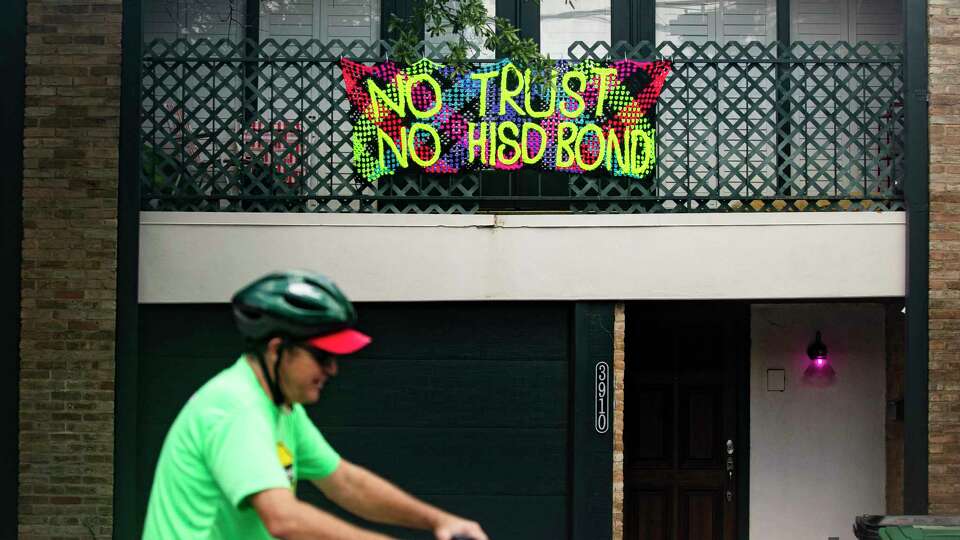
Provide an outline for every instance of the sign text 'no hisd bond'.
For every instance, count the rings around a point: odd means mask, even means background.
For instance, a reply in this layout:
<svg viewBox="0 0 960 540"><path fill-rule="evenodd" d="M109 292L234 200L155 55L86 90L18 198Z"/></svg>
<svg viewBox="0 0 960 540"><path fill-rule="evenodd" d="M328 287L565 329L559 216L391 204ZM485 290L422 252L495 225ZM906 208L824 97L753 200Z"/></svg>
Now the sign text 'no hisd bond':
<svg viewBox="0 0 960 540"><path fill-rule="evenodd" d="M508 60L478 65L467 73L424 59L407 66L388 61L368 66L342 58L341 65L353 127L353 160L357 173L370 182L398 171L449 174L485 169L514 170L522 167L550 171L623 176L641 179L651 174L655 163L655 104L671 67L668 61L557 62L551 75L538 82L529 70L521 70Z"/></svg>

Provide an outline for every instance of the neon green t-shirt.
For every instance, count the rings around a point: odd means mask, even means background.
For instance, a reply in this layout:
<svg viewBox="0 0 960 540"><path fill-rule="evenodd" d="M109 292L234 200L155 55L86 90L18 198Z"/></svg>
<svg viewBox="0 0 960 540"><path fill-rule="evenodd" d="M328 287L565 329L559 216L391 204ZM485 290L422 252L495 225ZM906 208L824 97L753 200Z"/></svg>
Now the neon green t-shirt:
<svg viewBox="0 0 960 540"><path fill-rule="evenodd" d="M174 422L165 440L159 459L149 501L143 540L195 539L200 540L247 540L271 538L255 511L246 499L251 495L270 488L295 488L297 479L321 479L333 473L341 458L329 445L309 418L301 405L295 404L290 410L276 407L263 390L245 359L241 357L236 363L210 380L191 397Z"/></svg>

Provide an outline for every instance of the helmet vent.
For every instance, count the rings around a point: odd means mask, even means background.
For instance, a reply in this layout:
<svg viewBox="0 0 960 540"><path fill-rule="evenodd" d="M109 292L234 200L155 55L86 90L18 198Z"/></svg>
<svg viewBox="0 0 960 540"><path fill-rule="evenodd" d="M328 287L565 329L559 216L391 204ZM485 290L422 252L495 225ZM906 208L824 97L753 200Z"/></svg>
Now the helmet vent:
<svg viewBox="0 0 960 540"><path fill-rule="evenodd" d="M238 311L246 318L252 320L256 320L261 318L262 314L257 310L244 307L238 307Z"/></svg>
<svg viewBox="0 0 960 540"><path fill-rule="evenodd" d="M306 310L317 311L319 307L317 301L309 301L311 300L316 300L313 298L289 294L285 294L284 297L287 302L292 306L297 308Z"/></svg>
<svg viewBox="0 0 960 540"><path fill-rule="evenodd" d="M324 335L349 327L356 323L356 313L349 301L335 285L322 275L304 271L287 271L267 275L238 291L232 299L235 319L242 334L257 339L270 335L285 335L297 338Z"/></svg>

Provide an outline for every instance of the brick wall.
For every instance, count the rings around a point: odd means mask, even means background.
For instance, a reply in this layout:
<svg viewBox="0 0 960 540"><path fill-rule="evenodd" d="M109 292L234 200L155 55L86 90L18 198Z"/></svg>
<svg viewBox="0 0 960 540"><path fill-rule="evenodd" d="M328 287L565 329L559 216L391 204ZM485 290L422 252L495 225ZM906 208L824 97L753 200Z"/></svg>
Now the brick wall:
<svg viewBox="0 0 960 540"><path fill-rule="evenodd" d="M625 341L625 303L617 303L615 307L614 338L614 415L613 498L613 540L623 540L624 464L623 430L624 426L624 385L625 363L624 345Z"/></svg>
<svg viewBox="0 0 960 540"><path fill-rule="evenodd" d="M930 245L929 397L929 482L930 512L937 514L960 514L960 0L929 0L930 168Z"/></svg>
<svg viewBox="0 0 960 540"><path fill-rule="evenodd" d="M49 1L27 0L27 27L24 153L21 366L20 389L20 472L19 529L21 538L37 539L110 538L112 521L114 353L118 153L121 11L121 0L73 0Z"/></svg>

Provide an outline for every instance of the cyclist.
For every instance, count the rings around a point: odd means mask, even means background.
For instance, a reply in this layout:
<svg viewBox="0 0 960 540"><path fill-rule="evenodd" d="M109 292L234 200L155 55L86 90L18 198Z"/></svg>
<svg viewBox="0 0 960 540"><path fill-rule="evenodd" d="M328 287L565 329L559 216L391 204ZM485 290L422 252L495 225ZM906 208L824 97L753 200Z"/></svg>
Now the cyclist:
<svg viewBox="0 0 960 540"><path fill-rule="evenodd" d="M222 540L269 539L382 539L387 537L355 526L296 498L294 489L299 479L311 480L332 502L363 518L380 523L431 530L438 540L450 540L459 536L488 540L479 525L416 499L375 474L340 457L311 422L301 404L316 402L326 382L337 375L337 355L350 354L369 344L370 338L353 328L357 319L353 306L332 281L318 274L302 271L288 271L266 275L237 292L231 301L237 325L247 341L246 351L237 362L208 381L186 403L171 427L160 454L149 502L143 538L147 540L201 539Z"/></svg>

